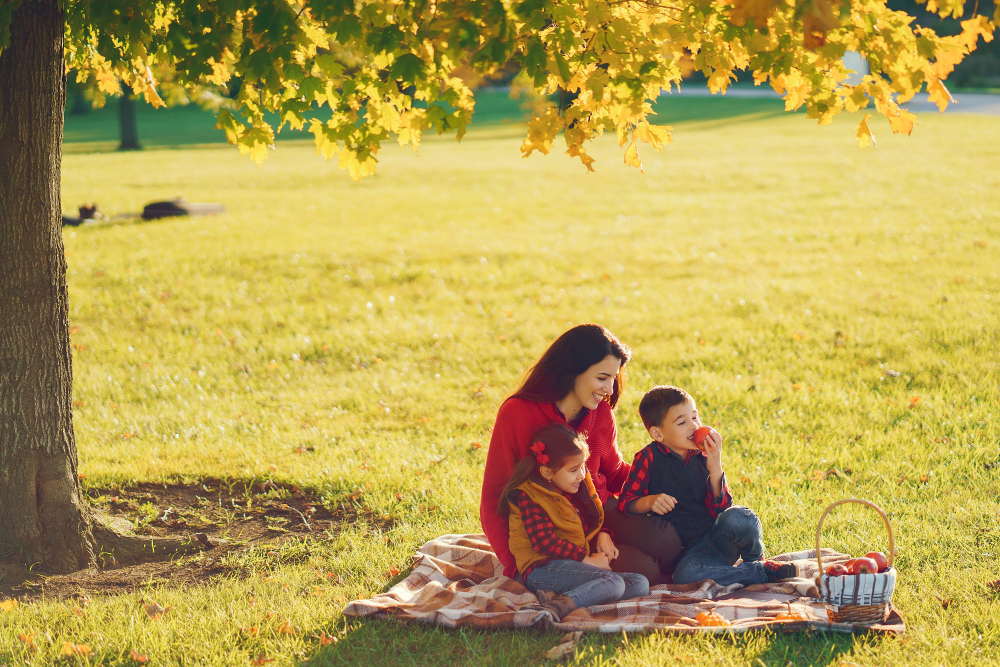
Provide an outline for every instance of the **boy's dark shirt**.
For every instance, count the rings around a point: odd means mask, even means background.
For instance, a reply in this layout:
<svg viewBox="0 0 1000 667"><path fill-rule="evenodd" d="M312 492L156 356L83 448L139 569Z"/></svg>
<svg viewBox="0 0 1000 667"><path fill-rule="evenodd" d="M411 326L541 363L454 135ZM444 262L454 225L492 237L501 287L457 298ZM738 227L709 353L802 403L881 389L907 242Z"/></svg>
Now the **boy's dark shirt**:
<svg viewBox="0 0 1000 667"><path fill-rule="evenodd" d="M662 518L674 525L685 549L689 549L708 533L716 517L734 504L723 472L721 483L721 496L717 499L711 489L711 482L705 456L697 451L685 459L660 443L654 441L637 453L629 476L619 500L619 510L628 514L627 505L634 500L650 495L665 494L675 497L677 503L672 510L664 514Z"/></svg>

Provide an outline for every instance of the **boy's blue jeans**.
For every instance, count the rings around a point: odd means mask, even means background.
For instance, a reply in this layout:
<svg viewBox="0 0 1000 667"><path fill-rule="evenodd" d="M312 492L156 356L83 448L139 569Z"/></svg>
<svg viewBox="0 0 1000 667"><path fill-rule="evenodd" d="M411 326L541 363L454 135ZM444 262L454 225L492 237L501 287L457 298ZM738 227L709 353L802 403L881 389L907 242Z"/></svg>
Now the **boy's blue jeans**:
<svg viewBox="0 0 1000 667"><path fill-rule="evenodd" d="M635 597L641 597L649 594L649 583L644 575L632 573L616 573L572 560L552 560L531 570L525 581L526 587L534 593L538 590L546 590L565 594L571 598L578 607L583 608Z"/></svg>
<svg viewBox="0 0 1000 667"><path fill-rule="evenodd" d="M673 583L684 584L710 579L723 587L737 583L745 585L764 583L768 581L765 569L761 561L764 551L761 522L755 513L743 506L732 506L717 517L708 534L687 551L678 564L673 575ZM744 561L738 566L733 566L740 557Z"/></svg>

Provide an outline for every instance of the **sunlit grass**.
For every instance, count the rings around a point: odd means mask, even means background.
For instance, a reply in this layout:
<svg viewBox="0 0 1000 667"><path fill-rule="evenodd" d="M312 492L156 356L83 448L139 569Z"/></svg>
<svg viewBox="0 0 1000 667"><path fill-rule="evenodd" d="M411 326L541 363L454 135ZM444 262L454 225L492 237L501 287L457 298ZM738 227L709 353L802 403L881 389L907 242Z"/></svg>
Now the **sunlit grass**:
<svg viewBox="0 0 1000 667"><path fill-rule="evenodd" d="M619 445L628 458L648 441L635 412L643 391L660 382L686 387L727 440L724 461L735 497L761 514L770 553L812 547L818 516L827 503L846 496L867 497L891 513L901 576L895 598L911 629L906 639L760 634L729 640L665 636L588 637L575 657L578 664L889 664L995 664L1000 650L999 596L985 585L1000 576L998 411L1000 407L1000 119L963 116L925 118L909 140L879 133L879 150L858 151L849 119L821 129L797 116L680 124L664 153L643 153L645 175L621 166L621 151L609 137L594 148L599 173L589 175L564 155L519 159L521 128L497 126L454 141L428 139L417 157L408 149L385 149L377 176L355 185L307 144L284 143L260 169L229 148L66 156L63 205L95 201L110 215L175 195L226 204L228 215L67 229L75 385L75 421L82 471L88 485L215 477L273 477L315 489L332 505L364 486L360 502L396 523L388 534L363 523L310 549L292 543L275 556L253 552L241 563L256 574L246 580L185 591L154 588L147 596L176 609L156 623L144 618L137 595L95 599L82 619L69 603L43 602L0 615L0 661L21 659L20 632L31 632L42 647L33 664L49 663L67 640L92 646L95 661L117 663L134 647L157 664L244 664L261 653L285 665L311 657L317 664L520 664L538 659L554 638L544 633L453 632L381 622L347 623L339 614L347 600L380 592L421 543L445 532L479 532L478 495L494 412L530 362L568 325L592 320L606 325L634 349L629 388L618 411ZM855 552L885 546L884 530L874 513L847 508L828 522L824 545ZM267 610L291 619L297 634L277 634ZM314 635L341 632L338 642L322 648ZM945 610L933 594L954 602Z"/></svg>

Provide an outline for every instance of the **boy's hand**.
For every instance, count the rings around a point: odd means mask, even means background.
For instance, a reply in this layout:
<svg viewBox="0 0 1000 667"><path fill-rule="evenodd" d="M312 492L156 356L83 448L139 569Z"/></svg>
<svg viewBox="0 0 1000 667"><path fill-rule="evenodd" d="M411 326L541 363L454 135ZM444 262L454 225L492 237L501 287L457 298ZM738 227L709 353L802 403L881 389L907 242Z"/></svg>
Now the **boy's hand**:
<svg viewBox="0 0 1000 667"><path fill-rule="evenodd" d="M585 557L582 562L589 565L602 569L610 571L610 565L608 556L604 553L598 552Z"/></svg>
<svg viewBox="0 0 1000 667"><path fill-rule="evenodd" d="M605 554L609 560L614 560L618 558L619 552L610 535L605 532L600 532L597 537L596 542L596 552Z"/></svg>
<svg viewBox="0 0 1000 667"><path fill-rule="evenodd" d="M721 464L721 454L723 441L721 435L713 429L704 442L704 452L709 464L710 463L716 462Z"/></svg>
<svg viewBox="0 0 1000 667"><path fill-rule="evenodd" d="M656 494L642 497L636 501L636 509L637 513L645 514L651 512L661 515L671 511L677 504L676 498L666 494Z"/></svg>

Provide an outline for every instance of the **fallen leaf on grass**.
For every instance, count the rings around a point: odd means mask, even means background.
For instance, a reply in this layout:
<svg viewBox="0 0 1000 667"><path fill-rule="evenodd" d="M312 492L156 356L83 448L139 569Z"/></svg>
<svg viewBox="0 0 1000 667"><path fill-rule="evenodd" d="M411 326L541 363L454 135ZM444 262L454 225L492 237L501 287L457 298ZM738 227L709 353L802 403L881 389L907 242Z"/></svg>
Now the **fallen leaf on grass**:
<svg viewBox="0 0 1000 667"><path fill-rule="evenodd" d="M921 400L921 396L914 396L909 399L909 409L913 409L919 404Z"/></svg>
<svg viewBox="0 0 1000 667"><path fill-rule="evenodd" d="M73 614L81 618L86 618L86 612L82 609L78 607L74 607L72 611Z"/></svg>
<svg viewBox="0 0 1000 667"><path fill-rule="evenodd" d="M885 369L884 372L886 376L897 378L901 376L901 373L897 371L889 369Z"/></svg>
<svg viewBox="0 0 1000 667"><path fill-rule="evenodd" d="M35 644L34 639L35 635L33 634L29 635L22 633L18 636L20 640L26 649L31 653L33 653L38 650L38 646Z"/></svg>
<svg viewBox="0 0 1000 667"><path fill-rule="evenodd" d="M353 501L359 499L363 495L365 490L362 488L358 488L352 493L348 495L346 499L349 501Z"/></svg>
<svg viewBox="0 0 1000 667"><path fill-rule="evenodd" d="M801 340L804 338L804 334L800 332L797 331L792 333L791 338L796 341Z"/></svg>
<svg viewBox="0 0 1000 667"><path fill-rule="evenodd" d="M939 601L943 609L947 610L951 604L953 600L952 598L945 599L933 593L932 596Z"/></svg>
<svg viewBox="0 0 1000 667"><path fill-rule="evenodd" d="M259 667L268 663L276 661L274 658L266 658L264 654L260 654L250 662L255 667Z"/></svg>
<svg viewBox="0 0 1000 667"><path fill-rule="evenodd" d="M167 613L173 609L172 606L164 608L154 601L150 601L148 604L144 604L143 607L146 614L153 620L159 620Z"/></svg>
<svg viewBox="0 0 1000 667"><path fill-rule="evenodd" d="M259 627L253 627L240 628L241 633L251 636L255 636L259 634Z"/></svg>
<svg viewBox="0 0 1000 667"><path fill-rule="evenodd" d="M471 443L471 448L474 450L480 449L484 447L483 443L478 442L475 442Z"/></svg>
<svg viewBox="0 0 1000 667"><path fill-rule="evenodd" d="M1000 579L987 583L988 587L994 589L992 590L1000 591Z"/></svg>
<svg viewBox="0 0 1000 667"><path fill-rule="evenodd" d="M574 652L578 641L582 635L582 631L578 631L564 634L560 639L560 643L547 651L545 657L551 660L557 660L570 655Z"/></svg>
<svg viewBox="0 0 1000 667"><path fill-rule="evenodd" d="M59 654L65 657L86 656L90 654L91 650L89 646L84 644L78 645L69 642L65 642Z"/></svg>
<svg viewBox="0 0 1000 667"><path fill-rule="evenodd" d="M295 634L295 629L289 620L285 620L277 629L277 633L291 635Z"/></svg>
<svg viewBox="0 0 1000 667"><path fill-rule="evenodd" d="M321 632L318 638L321 646L327 646L334 643L338 641L337 637L331 635L327 635L325 632Z"/></svg>
<svg viewBox="0 0 1000 667"><path fill-rule="evenodd" d="M15 599L5 599L0 601L0 611L6 612L10 612L18 607L18 601Z"/></svg>
<svg viewBox="0 0 1000 667"><path fill-rule="evenodd" d="M387 572L388 577L391 578L399 575L400 571L400 569L394 566L389 568Z"/></svg>
<svg viewBox="0 0 1000 667"><path fill-rule="evenodd" d="M138 663L142 664L147 663L149 659L146 654L140 654L132 648L129 655L130 659Z"/></svg>

